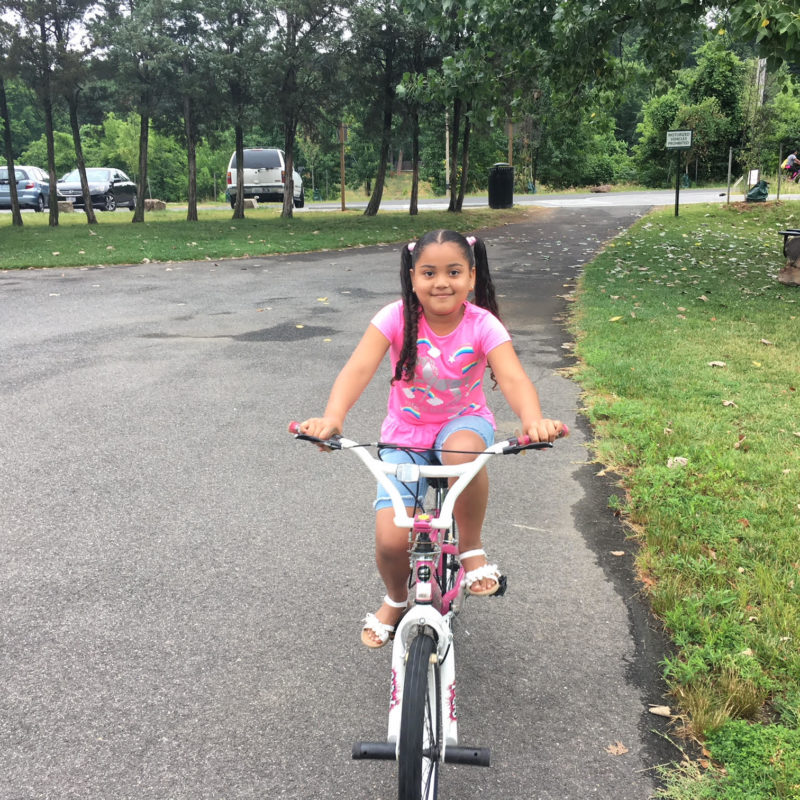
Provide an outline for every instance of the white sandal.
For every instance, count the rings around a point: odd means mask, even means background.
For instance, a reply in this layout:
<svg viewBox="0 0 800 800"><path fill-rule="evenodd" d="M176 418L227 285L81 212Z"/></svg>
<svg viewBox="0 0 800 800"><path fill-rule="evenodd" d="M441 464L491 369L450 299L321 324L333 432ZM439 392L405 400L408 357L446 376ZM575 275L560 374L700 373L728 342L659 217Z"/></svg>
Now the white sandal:
<svg viewBox="0 0 800 800"><path fill-rule="evenodd" d="M496 594L500 588L501 584L500 582L501 576L497 565L488 563L465 573L464 580L468 594L476 596L490 596ZM484 549L475 549L459 554L460 561L475 556L486 556ZM473 591L472 587L475 583L485 579L491 579L495 583L488 589Z"/></svg>
<svg viewBox="0 0 800 800"><path fill-rule="evenodd" d="M364 645L372 649L377 649L384 646L390 638L394 637L396 625L390 625L380 622L375 614L369 612L363 621L361 640ZM383 602L387 605L393 608L402 609L407 609L408 601L399 602L392 600L388 595L384 595Z"/></svg>

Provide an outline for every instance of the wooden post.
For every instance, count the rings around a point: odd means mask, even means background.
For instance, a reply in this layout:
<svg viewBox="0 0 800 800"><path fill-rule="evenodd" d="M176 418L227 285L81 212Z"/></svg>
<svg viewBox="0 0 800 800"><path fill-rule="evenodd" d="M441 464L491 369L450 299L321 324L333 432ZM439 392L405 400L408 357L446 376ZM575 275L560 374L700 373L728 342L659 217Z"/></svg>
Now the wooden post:
<svg viewBox="0 0 800 800"><path fill-rule="evenodd" d="M782 170L781 166L783 161L782 154L782 142L779 147L779 161L778 166L777 189L777 193L776 200L779 202L780 198L781 178Z"/></svg>
<svg viewBox="0 0 800 800"><path fill-rule="evenodd" d="M514 124L512 120L508 118L507 123L508 145L508 155L507 160L509 165L513 165L513 146Z"/></svg>

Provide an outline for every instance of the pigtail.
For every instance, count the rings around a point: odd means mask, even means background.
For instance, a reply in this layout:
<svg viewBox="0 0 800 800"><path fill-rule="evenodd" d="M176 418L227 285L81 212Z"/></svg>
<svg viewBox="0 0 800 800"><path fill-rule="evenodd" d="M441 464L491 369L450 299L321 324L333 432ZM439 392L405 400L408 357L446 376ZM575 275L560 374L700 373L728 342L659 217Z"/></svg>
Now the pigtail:
<svg viewBox="0 0 800 800"><path fill-rule="evenodd" d="M419 300L413 290L411 278L412 255L408 247L403 247L401 253L401 272L400 276L403 307L404 326L403 343L396 365L392 383L396 381L410 380L414 377L417 357L417 343L420 308Z"/></svg>
<svg viewBox="0 0 800 800"><path fill-rule="evenodd" d="M475 270L475 281L474 298L475 304L491 312L495 317L500 318L493 281L489 270L488 259L485 245L482 239L476 237L472 248L474 256Z"/></svg>

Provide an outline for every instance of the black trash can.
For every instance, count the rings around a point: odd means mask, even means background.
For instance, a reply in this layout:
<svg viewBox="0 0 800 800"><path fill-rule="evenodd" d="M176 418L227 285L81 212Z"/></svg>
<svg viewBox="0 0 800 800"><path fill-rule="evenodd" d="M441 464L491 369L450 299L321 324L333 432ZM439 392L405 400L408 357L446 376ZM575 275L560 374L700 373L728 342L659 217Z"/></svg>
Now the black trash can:
<svg viewBox="0 0 800 800"><path fill-rule="evenodd" d="M500 162L495 164L490 168L489 172L488 195L489 207L493 209L513 208L514 168L509 163Z"/></svg>

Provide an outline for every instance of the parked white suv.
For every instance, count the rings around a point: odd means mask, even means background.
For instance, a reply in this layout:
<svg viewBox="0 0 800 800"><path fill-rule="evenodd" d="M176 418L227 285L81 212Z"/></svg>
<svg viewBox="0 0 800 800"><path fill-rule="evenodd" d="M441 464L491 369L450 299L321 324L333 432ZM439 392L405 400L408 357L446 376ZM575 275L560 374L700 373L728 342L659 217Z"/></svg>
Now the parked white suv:
<svg viewBox="0 0 800 800"><path fill-rule="evenodd" d="M245 198L257 198L259 202L274 201L283 202L285 178L285 156L282 150L271 148L245 148L243 154L243 185ZM233 209L235 205L236 197L237 166L236 152L231 157L227 172L227 183L226 194ZM294 185L293 194L295 207L300 208L304 206L304 190L300 174L295 170L293 174Z"/></svg>

